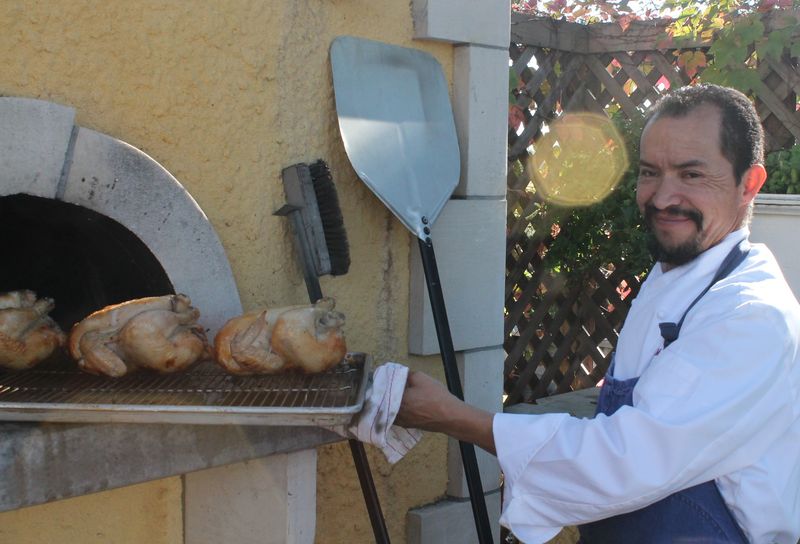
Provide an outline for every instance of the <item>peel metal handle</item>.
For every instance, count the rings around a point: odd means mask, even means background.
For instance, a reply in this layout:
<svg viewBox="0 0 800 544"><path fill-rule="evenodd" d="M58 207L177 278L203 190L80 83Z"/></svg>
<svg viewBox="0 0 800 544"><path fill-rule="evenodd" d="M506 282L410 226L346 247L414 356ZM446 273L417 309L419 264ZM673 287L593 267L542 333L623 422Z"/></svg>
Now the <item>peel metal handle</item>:
<svg viewBox="0 0 800 544"><path fill-rule="evenodd" d="M363 443L353 439L349 439L348 441L359 480L376 543L381 544L389 544L390 540L387 528L371 473L369 464Z"/></svg>
<svg viewBox="0 0 800 544"><path fill-rule="evenodd" d="M438 339L448 390L463 402L464 398L460 379L440 281L431 238L423 239L418 239L421 252L422 261ZM488 514L474 447L471 443L459 441L459 445L467 483L477 533L480 544L491 544L493 540Z"/></svg>

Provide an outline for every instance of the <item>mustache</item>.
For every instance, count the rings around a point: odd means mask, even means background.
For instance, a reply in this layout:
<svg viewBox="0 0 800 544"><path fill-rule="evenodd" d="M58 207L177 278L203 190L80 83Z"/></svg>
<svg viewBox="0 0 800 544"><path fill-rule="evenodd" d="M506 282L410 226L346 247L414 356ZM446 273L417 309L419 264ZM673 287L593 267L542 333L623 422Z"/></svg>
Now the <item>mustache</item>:
<svg viewBox="0 0 800 544"><path fill-rule="evenodd" d="M702 230L703 216L698 210L686 209L675 206L670 206L662 210L661 210L650 204L645 205L645 219L648 225L652 224L653 219L656 214L663 214L674 217L686 217L694 222L698 230Z"/></svg>

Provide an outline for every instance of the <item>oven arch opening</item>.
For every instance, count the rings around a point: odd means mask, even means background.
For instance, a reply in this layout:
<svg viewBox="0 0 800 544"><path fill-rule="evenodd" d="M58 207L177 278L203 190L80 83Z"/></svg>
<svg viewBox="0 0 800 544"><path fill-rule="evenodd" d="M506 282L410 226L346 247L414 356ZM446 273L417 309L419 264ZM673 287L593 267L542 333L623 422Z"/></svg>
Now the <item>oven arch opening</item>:
<svg viewBox="0 0 800 544"><path fill-rule="evenodd" d="M91 267L77 274L109 276L124 272L114 268L115 263L135 262L124 280L102 280L109 285L98 286L97 278L84 282L95 287L68 284L60 287L61 295L51 295L49 290L33 287L39 294L56 298L55 320L66 325L83 317L87 310L126 299L157 294L184 293L201 312L199 322L210 339L229 318L242 314L242 305L227 255L211 222L192 196L168 170L141 150L107 135L75 124L75 112L72 108L45 101L20 97L0 97L0 142L2 170L0 174L0 198L9 197L0 213L0 240L9 239L11 230L25 236L32 232L43 234L45 226L58 235L60 229L49 223L51 214L63 219L71 216L66 210L80 210L84 218L76 222L70 219L77 240L69 243L70 247L92 244L95 252L107 257L84 260L102 263L100 274ZM8 230L4 211L23 208L31 202L39 202L41 215ZM0 255L0 290L7 290L20 283L18 272L13 283L3 275L2 267L11 260L9 252ZM34 258L50 267L49 258L34 246L28 250L21 248L26 259ZM73 290L91 301L85 305L63 303L73 295ZM71 259L77 250L62 249L58 255ZM90 229L86 217L94 217L98 223ZM112 250L120 244L127 246L126 250ZM31 270L34 265L27 262L24 269ZM38 277L22 277L28 283Z"/></svg>

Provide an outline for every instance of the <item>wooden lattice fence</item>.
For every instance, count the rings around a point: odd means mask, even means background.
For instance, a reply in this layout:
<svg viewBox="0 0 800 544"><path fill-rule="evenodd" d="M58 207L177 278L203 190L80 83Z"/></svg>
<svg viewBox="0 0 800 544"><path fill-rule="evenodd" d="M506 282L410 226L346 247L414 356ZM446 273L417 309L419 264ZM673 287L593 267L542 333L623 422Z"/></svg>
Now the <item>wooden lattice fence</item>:
<svg viewBox="0 0 800 544"><path fill-rule="evenodd" d="M642 116L647 107L669 89L689 84L702 73L702 66L692 75L678 65L674 49L658 47L667 23L656 21L634 23L624 32L615 24L583 25L512 14L510 57L512 68L521 81L509 121L508 235L506 268L505 377L506 405L529 401L551 394L592 386L604 375L631 301L638 291L639 280L623 269L599 270L581 286L570 286L564 278L548 273L542 265L542 256L553 239L552 220L535 213L541 203L531 184L527 156L549 123L567 111L587 111L607 114L614 110L631 119ZM758 65L764 86L754 100L767 134L767 146L769 150L791 146L800 136L800 115L797 98L800 93L800 75L797 60L786 55L782 62L768 61ZM707 53L710 43L689 44Z"/></svg>

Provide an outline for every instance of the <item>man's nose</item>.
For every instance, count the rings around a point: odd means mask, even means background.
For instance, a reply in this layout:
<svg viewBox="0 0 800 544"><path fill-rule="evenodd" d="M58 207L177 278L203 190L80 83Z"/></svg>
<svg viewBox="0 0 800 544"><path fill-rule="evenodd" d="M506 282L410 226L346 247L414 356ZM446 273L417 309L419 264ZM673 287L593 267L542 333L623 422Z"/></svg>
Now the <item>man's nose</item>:
<svg viewBox="0 0 800 544"><path fill-rule="evenodd" d="M682 197L680 191L680 185L674 176L667 175L663 175L657 182L650 200L650 204L661 210L665 209L671 206L677 206L681 204Z"/></svg>

